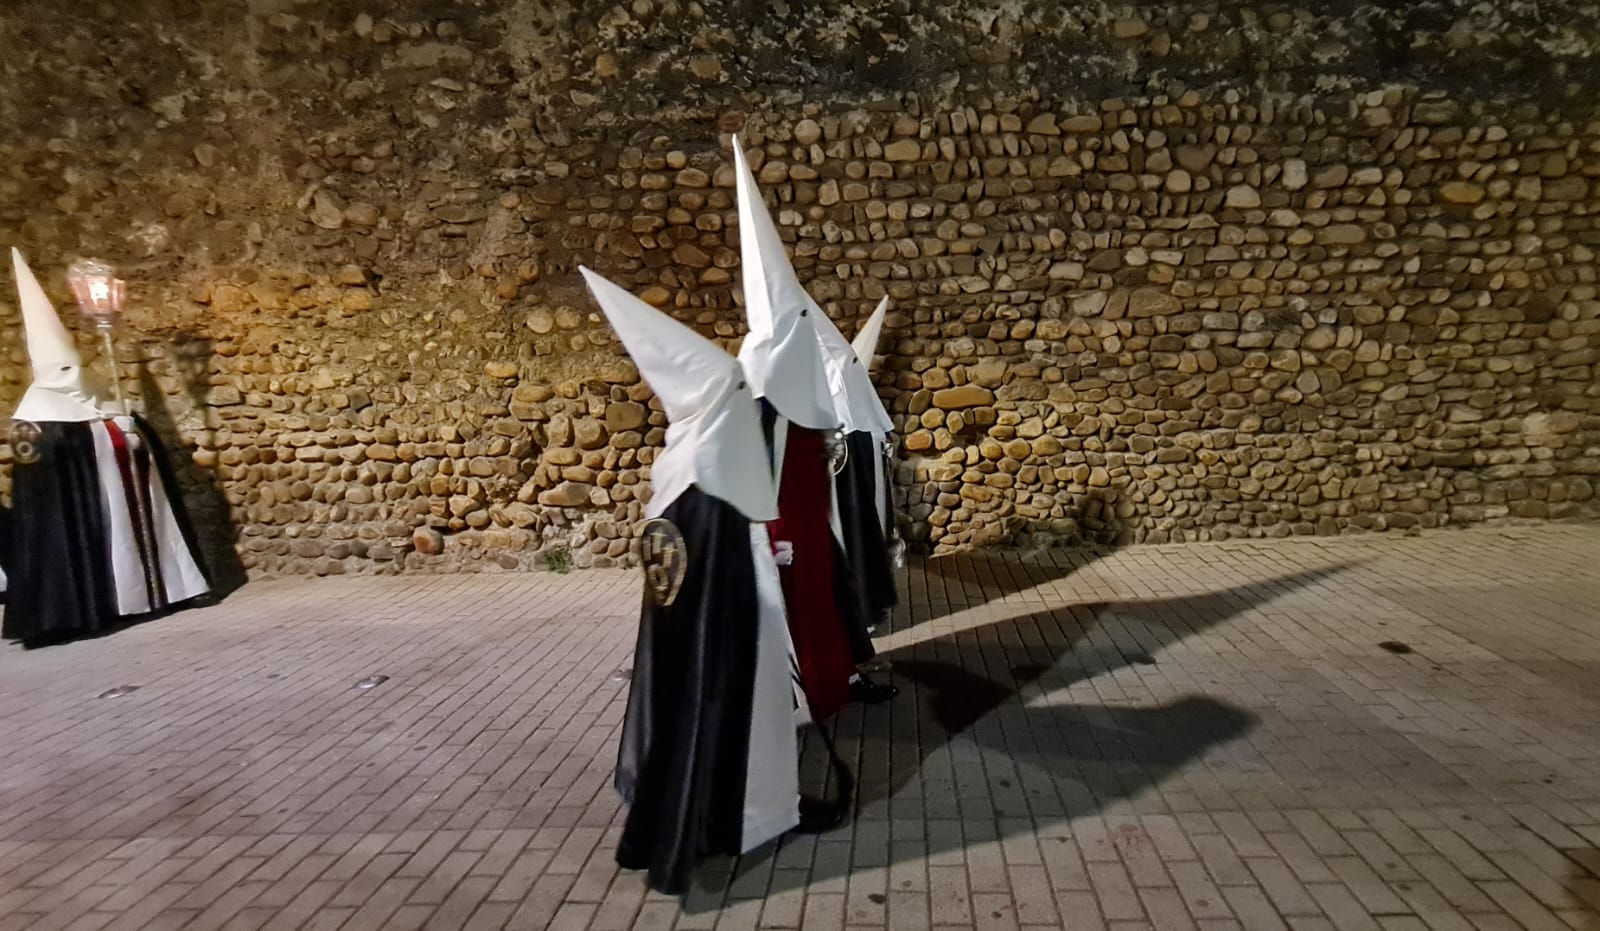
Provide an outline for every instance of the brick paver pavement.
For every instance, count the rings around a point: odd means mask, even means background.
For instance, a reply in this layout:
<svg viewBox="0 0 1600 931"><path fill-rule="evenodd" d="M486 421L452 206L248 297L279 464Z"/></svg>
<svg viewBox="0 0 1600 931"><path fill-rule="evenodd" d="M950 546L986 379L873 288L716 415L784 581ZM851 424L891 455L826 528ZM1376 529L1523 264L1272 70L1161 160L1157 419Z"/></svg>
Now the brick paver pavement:
<svg viewBox="0 0 1600 931"><path fill-rule="evenodd" d="M224 602L99 639L35 652L0 651L0 929L667 928L1110 928L1116 931L1600 931L1600 527L1553 525L1424 534L948 557L914 565L896 628L879 643L904 693L890 705L846 711L838 731L862 778L858 817L846 828L710 866L684 903L654 895L612 863L620 812L609 782L623 706L639 579L625 572L274 581L252 585Z"/></svg>

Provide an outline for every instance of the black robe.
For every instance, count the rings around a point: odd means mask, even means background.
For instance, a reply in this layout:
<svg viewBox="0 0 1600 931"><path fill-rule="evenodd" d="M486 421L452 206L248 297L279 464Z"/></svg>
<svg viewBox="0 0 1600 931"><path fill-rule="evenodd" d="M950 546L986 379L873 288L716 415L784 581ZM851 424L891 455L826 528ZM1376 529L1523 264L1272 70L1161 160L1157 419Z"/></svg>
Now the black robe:
<svg viewBox="0 0 1600 931"><path fill-rule="evenodd" d="M10 509L0 505L0 576L6 575L11 571L10 550L12 527L12 517ZM0 585L0 605L5 602L7 585Z"/></svg>
<svg viewBox="0 0 1600 931"><path fill-rule="evenodd" d="M150 612L157 613L175 605L165 589L161 556L149 533L135 533L132 539L113 540L111 515L107 513L95 436L97 422L40 422L33 461L13 463L13 509L9 538L7 605L0 635L32 647L104 632L130 619L119 610L113 547L135 547L143 568ZM189 555L203 574L204 566L175 478L155 431L143 419L134 420L143 448L130 456L139 471L155 470ZM128 484L145 516L152 506L140 482Z"/></svg>
<svg viewBox="0 0 1600 931"><path fill-rule="evenodd" d="M866 430L847 433L848 456L843 468L834 479L845 549L854 583L851 595L860 601L856 612L874 626L887 621L897 603L895 581L886 528L880 517L878 476L885 466L879 442ZM881 492L886 499L890 491L886 480Z"/></svg>
<svg viewBox="0 0 1600 931"><path fill-rule="evenodd" d="M615 858L626 869L647 870L649 886L667 895L686 892L694 866L707 856L740 854L747 816L746 797L761 611L752 545L751 520L730 505L691 486L660 515L679 529L687 552L683 583L670 606L659 605L646 586L615 784L629 807ZM785 714L792 715L792 685L784 674ZM793 721L787 716L780 726L793 738ZM794 824L791 817L775 830L778 834Z"/></svg>

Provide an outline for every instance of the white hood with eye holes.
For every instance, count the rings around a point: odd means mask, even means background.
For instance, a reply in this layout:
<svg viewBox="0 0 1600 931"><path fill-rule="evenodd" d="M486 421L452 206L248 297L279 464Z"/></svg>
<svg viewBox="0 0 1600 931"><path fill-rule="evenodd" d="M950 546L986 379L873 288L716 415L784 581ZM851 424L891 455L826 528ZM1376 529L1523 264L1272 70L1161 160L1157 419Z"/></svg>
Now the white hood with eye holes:
<svg viewBox="0 0 1600 931"><path fill-rule="evenodd" d="M776 226L757 187L737 135L733 140L735 162L741 258L741 277L749 332L741 344L738 356L758 398L767 399L781 416L805 429L830 430L840 425L829 390L819 338L811 316L813 303L800 282L788 258Z"/></svg>
<svg viewBox="0 0 1600 931"><path fill-rule="evenodd" d="M12 416L14 420L38 422L85 422L103 419L106 415L85 384L81 358L69 334L19 250L13 248L12 255L33 380Z"/></svg>
<svg viewBox="0 0 1600 931"><path fill-rule="evenodd" d="M829 386L836 412L846 432L866 431L873 434L879 439L893 432L893 424L871 379L870 372L877 332L865 334L870 337L865 356L860 355L855 345L847 341L823 311L813 301L811 309L823 351ZM864 329L883 319L888 300L885 296Z"/></svg>
<svg viewBox="0 0 1600 931"><path fill-rule="evenodd" d="M660 401L669 421L665 448L658 453L651 467L652 494L645 515L656 518L691 485L733 506L753 522L766 522L778 517L776 487L767 457L758 404L739 362L709 340L586 267L580 269L592 293L642 375Z"/></svg>

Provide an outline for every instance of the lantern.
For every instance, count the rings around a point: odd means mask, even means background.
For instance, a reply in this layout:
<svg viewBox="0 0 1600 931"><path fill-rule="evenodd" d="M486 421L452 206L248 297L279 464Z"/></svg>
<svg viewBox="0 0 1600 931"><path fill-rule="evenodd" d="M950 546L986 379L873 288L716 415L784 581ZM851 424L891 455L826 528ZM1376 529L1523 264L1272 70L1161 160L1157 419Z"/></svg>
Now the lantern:
<svg viewBox="0 0 1600 931"><path fill-rule="evenodd" d="M128 412L122 394L121 381L114 350L114 331L125 301L125 281L116 278L112 265L97 259L78 259L69 266L67 274L69 285L83 317L92 321L102 334L111 368L113 384L118 407L124 413Z"/></svg>

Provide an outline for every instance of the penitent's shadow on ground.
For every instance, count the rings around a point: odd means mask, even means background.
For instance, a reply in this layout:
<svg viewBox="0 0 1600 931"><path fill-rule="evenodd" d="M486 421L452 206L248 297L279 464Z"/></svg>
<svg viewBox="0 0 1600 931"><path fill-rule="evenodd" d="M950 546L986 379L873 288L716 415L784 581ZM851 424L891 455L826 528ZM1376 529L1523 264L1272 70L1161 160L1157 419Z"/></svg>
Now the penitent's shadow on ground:
<svg viewBox="0 0 1600 931"><path fill-rule="evenodd" d="M1072 521L1078 529L1057 539L1052 545L998 550L990 547L935 554L914 560L901 592L901 607L896 611L893 629L897 630L980 606L1066 577L1118 551L1132 535L1116 514L1116 490L1096 487L1080 500Z"/></svg>
<svg viewBox="0 0 1600 931"><path fill-rule="evenodd" d="M930 857L965 845L960 835L1036 831L1094 813L1157 786L1216 747L1244 735L1257 720L1250 712L1202 695L1153 706L1063 703L1049 698L1072 685L1128 666L1159 664L1161 650L1296 589L1325 580L1345 567L1297 573L1213 593L1167 599L1061 606L928 639L888 653L902 695L886 705L847 712L838 729L838 744L858 772L857 808L861 818L960 822L958 834L929 831L922 855ZM800 872L772 869L784 856L781 845L771 845L740 859L730 878L713 864L684 905L692 911L713 906L751 883L750 874L773 875L771 891ZM811 866L810 883L839 877L852 859L817 857ZM808 774L814 779L826 770L808 753ZM819 840L848 840L849 825ZM897 861L883 852L886 866Z"/></svg>
<svg viewBox="0 0 1600 931"><path fill-rule="evenodd" d="M197 536L212 588L211 600L223 598L240 588L246 582L246 573L237 551L238 529L232 522L231 510L219 477L214 471L197 465L167 404L165 395L146 362L142 358L137 365L143 415L159 436L181 488L189 521ZM208 374L212 355L210 340L190 336L181 340L176 347L176 362L183 385L196 410L207 411ZM214 433L208 424L208 447L215 448Z"/></svg>
<svg viewBox="0 0 1600 931"><path fill-rule="evenodd" d="M919 558L912 561L893 628L897 630L987 604L1021 592L1065 578L1114 552L1114 547L1107 545L1076 545L1070 547L1014 551L970 550Z"/></svg>
<svg viewBox="0 0 1600 931"><path fill-rule="evenodd" d="M1600 931L1600 848L1568 848L1564 852L1568 859L1567 875L1564 879L1565 892L1569 901L1563 911L1576 914L1576 924L1571 916L1564 919L1577 931Z"/></svg>

